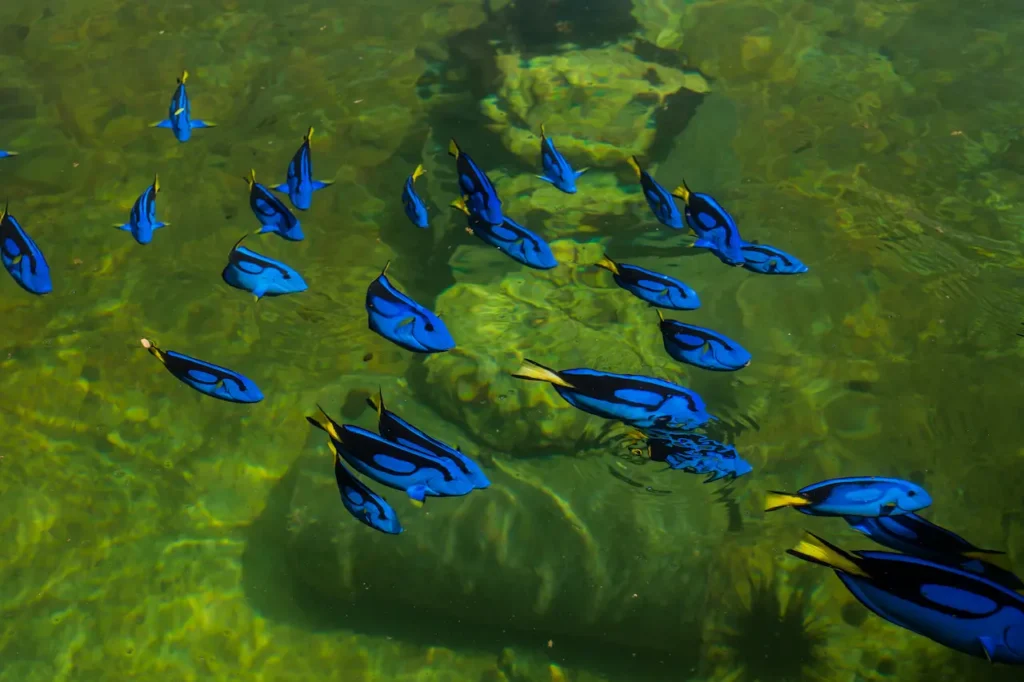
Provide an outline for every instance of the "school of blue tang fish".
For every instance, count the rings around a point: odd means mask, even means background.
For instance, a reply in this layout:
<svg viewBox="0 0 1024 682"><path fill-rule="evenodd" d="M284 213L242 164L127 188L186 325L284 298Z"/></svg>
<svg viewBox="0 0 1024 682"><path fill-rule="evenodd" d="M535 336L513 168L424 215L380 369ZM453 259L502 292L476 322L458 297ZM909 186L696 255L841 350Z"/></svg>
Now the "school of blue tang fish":
<svg viewBox="0 0 1024 682"><path fill-rule="evenodd" d="M841 517L848 525L891 551L846 551L811 533L788 554L832 569L853 595L878 616L953 649L994 662L1024 664L1024 582L1013 573L1003 552L980 548L917 514L933 501L927 490L907 480L871 476L825 480L791 493L771 492L767 494L766 512L788 507L810 516ZM714 420L698 393L661 378L589 368L552 369L527 358L511 375L524 380L546 382L573 408L628 426L646 446L635 450L674 469L728 482L753 470L734 447L693 432ZM386 408L382 394L370 403L378 415L378 433L335 421L323 410L308 422L327 433L341 502L352 517L378 532L398 535L403 529L395 509L352 471L377 484L405 492L414 503L422 504L427 497L458 497L491 485L481 467L458 449L436 439ZM671 229L689 228L697 236L692 246L709 251L725 264L768 275L796 275L809 270L800 260L773 246L743 240L733 216L711 196L690 190L684 182L671 191L656 182L633 157L630 161L654 218ZM698 293L677 278L604 257L595 265L610 272L617 286L657 309L666 353L677 361L712 371L737 371L751 363L751 353L718 331L663 317L661 310L688 311L701 307ZM450 205L466 215L468 232L526 267L543 270L559 266L546 240L504 213L499 193L483 169L452 139L448 150L456 165L459 195ZM441 318L393 285L386 266L367 288L365 304L370 329L403 349L418 353L441 353L457 345ZM257 182L255 170L248 174L249 204L261 227L256 233L273 233L290 242L304 240L300 219L275 193L284 194L297 211L309 210L315 192L332 184L312 179L311 127L287 168L286 181L270 188ZM177 379L206 396L237 403L256 403L264 398L255 381L233 370L171 350L162 350L146 338L140 342ZM260 298L300 293L308 286L296 269L242 245L245 235L232 246L222 276L226 284ZM40 248L5 206L0 223L0 253L5 268L24 291L41 296L53 290L49 266ZM178 80L166 118L152 126L169 129L180 143L188 142L193 130L214 127L213 123L192 117L185 72ZM540 149L542 180L572 195L586 169L574 170L542 128ZM156 218L157 176L133 205L126 224L117 224L140 244L150 244L156 230L167 225ZM416 228L430 228L430 212L414 186L424 172L421 164L404 182L401 198L406 216ZM0 158L15 157L17 152L0 151Z"/></svg>

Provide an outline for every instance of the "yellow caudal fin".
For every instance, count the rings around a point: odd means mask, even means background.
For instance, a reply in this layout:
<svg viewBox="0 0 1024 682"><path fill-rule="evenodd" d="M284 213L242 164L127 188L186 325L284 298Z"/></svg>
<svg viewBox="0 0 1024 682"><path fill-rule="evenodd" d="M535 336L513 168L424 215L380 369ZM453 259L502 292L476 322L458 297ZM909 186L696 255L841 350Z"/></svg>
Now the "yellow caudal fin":
<svg viewBox="0 0 1024 682"><path fill-rule="evenodd" d="M805 498L799 495L777 491L769 491L766 496L765 511L767 512L772 511L786 507L797 507L810 505L811 502Z"/></svg>
<svg viewBox="0 0 1024 682"><path fill-rule="evenodd" d="M570 389L574 388L571 384L559 376L557 372L528 359L524 359L523 363L517 371L512 373L512 376L526 380L539 381L550 383L554 385Z"/></svg>
<svg viewBox="0 0 1024 682"><path fill-rule="evenodd" d="M545 128L544 124L542 122L540 125L540 129L541 137L544 138L546 137Z"/></svg>
<svg viewBox="0 0 1024 682"><path fill-rule="evenodd" d="M329 417L325 410L318 404L317 406L326 422L316 424L325 431L334 439L340 441L339 424ZM310 420L312 424L311 418L306 418Z"/></svg>
<svg viewBox="0 0 1024 682"><path fill-rule="evenodd" d="M689 202L690 197L691 193L684 181L683 183L678 186L672 190L671 194L685 202Z"/></svg>
<svg viewBox="0 0 1024 682"><path fill-rule="evenodd" d="M616 263L606 256L602 256L595 264L597 266L605 269L617 275L620 272Z"/></svg>
<svg viewBox="0 0 1024 682"><path fill-rule="evenodd" d="M659 323L663 323L665 322L665 318L661 311L661 310L656 308L656 312L659 318Z"/></svg>
<svg viewBox="0 0 1024 682"><path fill-rule="evenodd" d="M450 155L458 159L460 152L459 146L454 138L451 138L449 143L448 152Z"/></svg>
<svg viewBox="0 0 1024 682"><path fill-rule="evenodd" d="M307 144L310 143L314 133L314 127L310 126L305 136L304 135L304 140Z"/></svg>
<svg viewBox="0 0 1024 682"><path fill-rule="evenodd" d="M160 349L147 338L143 338L139 341L143 347L164 364L166 361L166 357L162 350Z"/></svg>
<svg viewBox="0 0 1024 682"><path fill-rule="evenodd" d="M449 203L451 207L461 211L467 215L469 215L469 211L466 205L465 199L461 197Z"/></svg>
<svg viewBox="0 0 1024 682"><path fill-rule="evenodd" d="M1013 567L1007 553L988 550L980 550L978 551L964 553L962 556L973 559L979 560L1007 571L1013 572Z"/></svg>
<svg viewBox="0 0 1024 682"><path fill-rule="evenodd" d="M414 183L419 177L423 176L426 172L422 164L418 164L412 174L412 179Z"/></svg>
<svg viewBox="0 0 1024 682"><path fill-rule="evenodd" d="M636 174L639 179L642 175L642 170L640 164L635 156L631 156L629 160L629 164Z"/></svg>
<svg viewBox="0 0 1024 682"><path fill-rule="evenodd" d="M847 574L863 577L871 577L861 566L859 558L847 552L808 532L806 538L800 541L796 547L786 551L791 555L804 560L822 565Z"/></svg>
<svg viewBox="0 0 1024 682"><path fill-rule="evenodd" d="M187 80L189 75L187 70L184 70L181 76L177 79L178 83L182 84L186 83Z"/></svg>

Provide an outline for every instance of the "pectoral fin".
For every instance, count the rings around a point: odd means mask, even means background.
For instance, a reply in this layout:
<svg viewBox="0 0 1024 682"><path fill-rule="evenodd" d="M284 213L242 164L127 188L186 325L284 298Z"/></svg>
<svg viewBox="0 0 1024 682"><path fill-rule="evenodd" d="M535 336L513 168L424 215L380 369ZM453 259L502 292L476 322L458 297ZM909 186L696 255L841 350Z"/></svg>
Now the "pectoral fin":
<svg viewBox="0 0 1024 682"><path fill-rule="evenodd" d="M586 167L579 170L573 171L575 172L575 176L578 180L579 177L590 169L589 167Z"/></svg>
<svg viewBox="0 0 1024 682"><path fill-rule="evenodd" d="M422 506L425 500L426 492L426 486L422 484L417 484L407 489L406 491L412 502L417 506Z"/></svg>
<svg viewBox="0 0 1024 682"><path fill-rule="evenodd" d="M982 636L978 638L984 652L985 656L989 663L993 663L993 657L996 648L995 643L990 636Z"/></svg>
<svg viewBox="0 0 1024 682"><path fill-rule="evenodd" d="M282 183L268 188L274 191L284 193L289 193L289 188L287 183Z"/></svg>
<svg viewBox="0 0 1024 682"><path fill-rule="evenodd" d="M172 128L172 123L169 118L164 120L160 121L150 124L150 127L161 128L165 128L169 129Z"/></svg>
<svg viewBox="0 0 1024 682"><path fill-rule="evenodd" d="M536 175L537 178L542 180L553 185L556 185L555 181L548 177L543 175Z"/></svg>
<svg viewBox="0 0 1024 682"><path fill-rule="evenodd" d="M332 185L335 181L311 181L310 185L312 191L317 191L323 189Z"/></svg>
<svg viewBox="0 0 1024 682"><path fill-rule="evenodd" d="M715 245L707 239L699 238L693 243L693 247L698 248L713 249Z"/></svg>
<svg viewBox="0 0 1024 682"><path fill-rule="evenodd" d="M113 224L113 228L114 227L119 230L126 231L131 231L131 227L130 223L125 223L127 224Z"/></svg>
<svg viewBox="0 0 1024 682"><path fill-rule="evenodd" d="M217 126L215 123L209 121L205 121L197 119L191 120L191 128L209 128Z"/></svg>

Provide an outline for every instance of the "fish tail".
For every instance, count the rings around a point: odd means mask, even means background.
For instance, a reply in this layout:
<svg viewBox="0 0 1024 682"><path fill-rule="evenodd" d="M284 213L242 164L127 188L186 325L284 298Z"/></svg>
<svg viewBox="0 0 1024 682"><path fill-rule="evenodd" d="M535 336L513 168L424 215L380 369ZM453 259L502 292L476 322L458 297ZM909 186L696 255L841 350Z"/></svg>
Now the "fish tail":
<svg viewBox="0 0 1024 682"><path fill-rule="evenodd" d="M594 264L598 266L605 269L617 275L619 274L619 270L617 264L605 255L604 255Z"/></svg>
<svg viewBox="0 0 1024 682"><path fill-rule="evenodd" d="M378 399L377 403L374 407L379 419L383 416L383 412L385 409L385 405L381 388L379 386L378 391Z"/></svg>
<svg viewBox="0 0 1024 682"><path fill-rule="evenodd" d="M804 560L831 568L847 574L868 578L871 576L860 566L860 558L833 545L813 534L808 532L808 537L800 541L797 546L786 551L791 555Z"/></svg>
<svg viewBox="0 0 1024 682"><path fill-rule="evenodd" d="M163 363L166 363L166 357L162 350L160 349L147 338L143 338L139 341L143 347Z"/></svg>
<svg viewBox="0 0 1024 682"><path fill-rule="evenodd" d="M317 406L326 421L323 423L318 425L321 429L327 432L332 438L341 441L341 436L338 432L336 423L318 403Z"/></svg>
<svg viewBox="0 0 1024 682"><path fill-rule="evenodd" d="M189 75L187 70L183 70L182 75L177 79L178 83L183 84L187 81Z"/></svg>
<svg viewBox="0 0 1024 682"><path fill-rule="evenodd" d="M992 550L975 550L975 551L964 553L962 556L982 561L1007 571L1013 571L1013 567L1008 556L1005 552Z"/></svg>
<svg viewBox="0 0 1024 682"><path fill-rule="evenodd" d="M636 156L631 156L629 160L630 165L636 174L638 178L642 177L642 170Z"/></svg>
<svg viewBox="0 0 1024 682"><path fill-rule="evenodd" d="M665 318L663 314L660 309L656 308L656 311L659 318L659 322L661 323L665 323Z"/></svg>
<svg viewBox="0 0 1024 682"><path fill-rule="evenodd" d="M541 137L544 138L546 137L545 128L544 123L541 123L540 126Z"/></svg>
<svg viewBox="0 0 1024 682"><path fill-rule="evenodd" d="M388 260L385 265L381 272L380 276L386 276L386 274L390 266L390 260Z"/></svg>
<svg viewBox="0 0 1024 682"><path fill-rule="evenodd" d="M412 177L414 183L419 177L423 176L426 172L422 164L418 164L413 172Z"/></svg>
<svg viewBox="0 0 1024 682"><path fill-rule="evenodd" d="M809 500L799 495L777 491L769 491L766 496L765 511L767 512L777 510L786 507L799 507L811 504Z"/></svg>
<svg viewBox="0 0 1024 682"><path fill-rule="evenodd" d="M325 432L330 433L327 427L322 423L315 418L314 417L306 416L307 422L313 426Z"/></svg>
<svg viewBox="0 0 1024 682"><path fill-rule="evenodd" d="M452 156L457 159L461 153L458 145L455 139L451 137L448 148L448 153Z"/></svg>
<svg viewBox="0 0 1024 682"><path fill-rule="evenodd" d="M679 186L672 190L671 194L676 197L688 203L691 193L684 180Z"/></svg>
<svg viewBox="0 0 1024 682"><path fill-rule="evenodd" d="M517 371L512 373L512 376L526 380L539 381L550 383L554 385L570 389L574 389L574 387L560 376L557 372L528 359L524 359L523 363Z"/></svg>
<svg viewBox="0 0 1024 682"><path fill-rule="evenodd" d="M306 136L305 134L304 138L307 143L311 142L312 136L313 138L314 129L311 125L307 131Z"/></svg>
<svg viewBox="0 0 1024 682"><path fill-rule="evenodd" d="M465 200L462 196L450 203L450 206L459 210L468 215L469 215L469 211L466 205Z"/></svg>

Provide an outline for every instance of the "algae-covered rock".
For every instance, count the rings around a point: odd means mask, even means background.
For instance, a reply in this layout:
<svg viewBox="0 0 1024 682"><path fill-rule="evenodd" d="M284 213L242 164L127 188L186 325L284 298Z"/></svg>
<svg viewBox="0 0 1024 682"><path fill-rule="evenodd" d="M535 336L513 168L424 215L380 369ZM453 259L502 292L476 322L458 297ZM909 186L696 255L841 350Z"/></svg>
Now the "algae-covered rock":
<svg viewBox="0 0 1024 682"><path fill-rule="evenodd" d="M595 263L602 254L600 245L558 241L551 245L561 265L552 271L513 270L513 274L488 268L489 259L480 267L471 269L459 256L457 270L464 279L441 294L435 307L460 344L455 350L426 359L416 387L448 418L467 425L481 441L504 450L518 446L526 456L553 450L561 452L582 437L598 418L580 412L561 399L547 384L516 379L510 375L526 357L557 369L588 367L616 372L647 374L685 383L686 370L662 352L655 312L617 287L603 270L579 267Z"/></svg>
<svg viewBox="0 0 1024 682"><path fill-rule="evenodd" d="M594 637L609 644L672 651L681 639L694 636L710 565L709 544L722 533L726 517L719 508L705 504L707 494L697 479L664 474L677 495L655 496L622 484L608 474L599 452L519 462L496 456L491 463L483 462L492 486L458 498L429 498L422 510L414 507L402 493L373 484L395 509L405 530L397 536L375 532L349 516L340 503L325 443L315 438L317 453L302 460L292 498L288 543L283 552L297 578L332 611L351 613L370 608L378 621L429 622L436 629L451 621L478 628L501 628L504 632L527 631L544 639L566 636ZM431 433L452 443L466 443L468 438L440 420L426 419L408 403L388 405Z"/></svg>
<svg viewBox="0 0 1024 682"><path fill-rule="evenodd" d="M607 166L624 163L630 156L645 154L655 138L655 115L669 97L683 90L706 94L711 88L702 75L642 60L626 44L606 48L571 51L552 56L540 56L525 60L518 54L503 54L496 58L502 81L497 93L482 102L483 111L493 122L492 129L499 133L508 149L530 163L536 163L539 155L539 127L544 123L549 134L556 137L559 149L576 168L590 165Z"/></svg>

